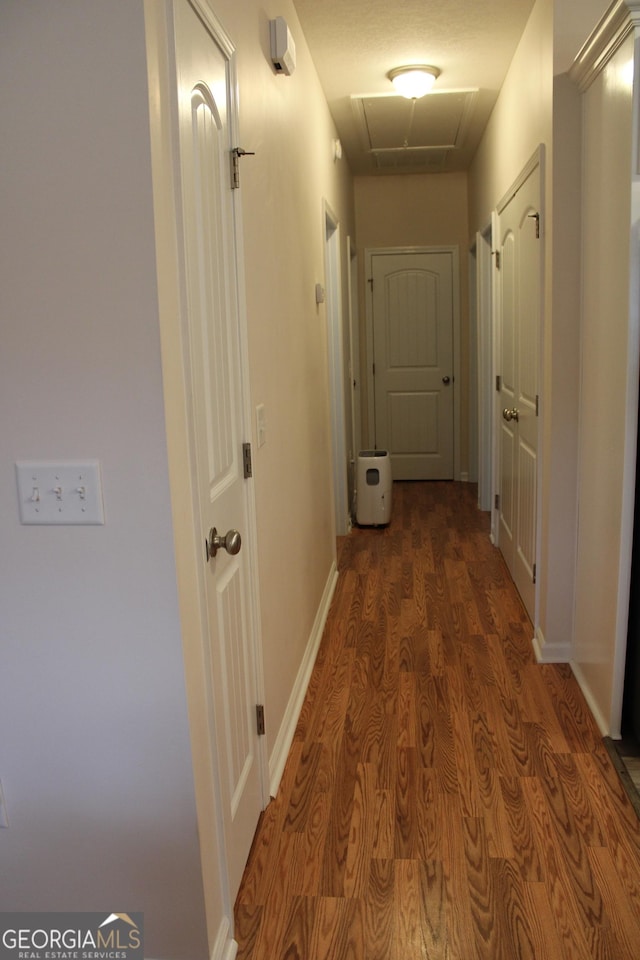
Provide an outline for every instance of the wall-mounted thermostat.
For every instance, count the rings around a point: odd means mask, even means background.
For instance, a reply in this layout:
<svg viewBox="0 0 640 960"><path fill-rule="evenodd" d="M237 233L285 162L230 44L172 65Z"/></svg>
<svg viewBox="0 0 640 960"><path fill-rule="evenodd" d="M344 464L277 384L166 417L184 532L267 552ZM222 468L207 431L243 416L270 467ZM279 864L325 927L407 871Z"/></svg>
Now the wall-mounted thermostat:
<svg viewBox="0 0 640 960"><path fill-rule="evenodd" d="M271 56L276 72L288 75L292 75L296 68L295 50L295 44L284 17L277 17L270 21L270 34Z"/></svg>

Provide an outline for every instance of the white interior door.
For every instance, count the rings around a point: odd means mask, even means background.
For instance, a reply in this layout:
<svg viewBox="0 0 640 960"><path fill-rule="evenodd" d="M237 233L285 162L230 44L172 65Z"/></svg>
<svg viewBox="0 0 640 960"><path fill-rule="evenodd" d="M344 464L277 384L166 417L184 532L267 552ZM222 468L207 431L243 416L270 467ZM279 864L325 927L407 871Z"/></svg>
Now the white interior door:
<svg viewBox="0 0 640 960"><path fill-rule="evenodd" d="M453 257L451 252L377 253L372 256L372 275L375 432L375 447L390 451L393 479L421 480L454 479L454 452Z"/></svg>
<svg viewBox="0 0 640 960"><path fill-rule="evenodd" d="M229 44L221 46L187 2L175 4L176 61L177 65L182 220L185 250L185 290L195 465L208 619L208 640L205 655L221 784L222 808L230 897L235 898L262 806L261 766L256 721L256 682L255 645L252 627L252 581L250 576L249 495L243 469L244 414L233 198L230 177L231 136ZM207 561L205 543L214 527L224 542ZM226 534L236 530L242 542Z"/></svg>
<svg viewBox="0 0 640 960"><path fill-rule="evenodd" d="M500 317L498 369L500 380L498 420L499 456L498 542L514 581L530 615L534 620L536 543L536 512L538 453L538 392L540 275L540 201L539 168L537 164L502 210L499 217L499 253L498 274Z"/></svg>

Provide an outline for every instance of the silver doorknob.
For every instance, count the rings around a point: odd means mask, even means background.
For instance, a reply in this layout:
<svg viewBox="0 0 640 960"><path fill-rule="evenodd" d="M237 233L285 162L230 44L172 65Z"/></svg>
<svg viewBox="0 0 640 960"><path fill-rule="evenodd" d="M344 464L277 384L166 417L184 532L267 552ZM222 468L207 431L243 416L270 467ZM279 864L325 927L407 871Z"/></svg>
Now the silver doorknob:
<svg viewBox="0 0 640 960"><path fill-rule="evenodd" d="M240 534L236 529L229 530L224 537L219 536L216 527L211 527L208 539L205 544L207 561L216 556L219 549L225 549L230 555L235 555L240 551L242 543Z"/></svg>
<svg viewBox="0 0 640 960"><path fill-rule="evenodd" d="M503 419L508 422L514 420L517 422L519 421L519 412L517 408L504 408L502 412Z"/></svg>
<svg viewBox="0 0 640 960"><path fill-rule="evenodd" d="M450 377L448 376L444 376L442 379L443 384L448 385L450 382Z"/></svg>

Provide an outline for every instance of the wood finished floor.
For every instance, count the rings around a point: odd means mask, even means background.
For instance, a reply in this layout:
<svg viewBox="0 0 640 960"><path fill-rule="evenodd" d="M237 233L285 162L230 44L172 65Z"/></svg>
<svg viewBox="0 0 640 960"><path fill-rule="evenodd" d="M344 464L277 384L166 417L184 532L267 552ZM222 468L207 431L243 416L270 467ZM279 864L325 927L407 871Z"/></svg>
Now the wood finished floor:
<svg viewBox="0 0 640 960"><path fill-rule="evenodd" d="M263 814L236 904L238 960L634 960L640 957L640 825L568 666L535 664L531 648L532 628L498 553L488 541L488 519L475 508L475 487L452 483L395 483L392 523L385 529L356 529L340 543L340 577L279 793Z"/></svg>

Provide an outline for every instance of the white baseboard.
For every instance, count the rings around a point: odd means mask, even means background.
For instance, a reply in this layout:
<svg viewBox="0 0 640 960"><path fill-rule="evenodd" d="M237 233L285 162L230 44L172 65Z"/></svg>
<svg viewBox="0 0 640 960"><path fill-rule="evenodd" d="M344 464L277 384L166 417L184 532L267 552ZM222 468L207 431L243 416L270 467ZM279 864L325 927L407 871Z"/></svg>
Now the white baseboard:
<svg viewBox="0 0 640 960"><path fill-rule="evenodd" d="M572 651L571 642L553 643L547 642L539 626L536 627L532 643L537 662L542 663L570 663Z"/></svg>
<svg viewBox="0 0 640 960"><path fill-rule="evenodd" d="M238 948L238 943L230 936L230 922L228 917L224 916L221 921L213 948L210 956L210 960L234 960L237 954Z"/></svg>
<svg viewBox="0 0 640 960"><path fill-rule="evenodd" d="M320 643L338 577L336 562L332 564L308 642L287 706L284 717L269 759L269 787L271 797L276 796L288 755L291 746Z"/></svg>
<svg viewBox="0 0 640 960"><path fill-rule="evenodd" d="M571 661L571 667L574 674L599 729L603 737L611 737L610 726L604 717L592 693L589 685L578 663Z"/></svg>

